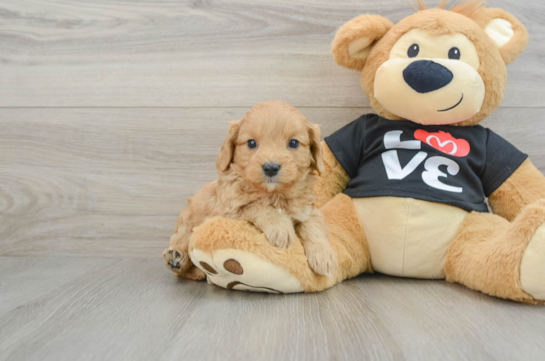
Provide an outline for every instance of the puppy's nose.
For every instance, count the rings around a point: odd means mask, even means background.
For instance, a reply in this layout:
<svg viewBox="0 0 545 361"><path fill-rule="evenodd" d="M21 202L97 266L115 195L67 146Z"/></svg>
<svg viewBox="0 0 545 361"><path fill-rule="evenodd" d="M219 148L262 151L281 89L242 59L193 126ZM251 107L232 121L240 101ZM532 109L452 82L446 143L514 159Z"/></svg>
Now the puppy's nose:
<svg viewBox="0 0 545 361"><path fill-rule="evenodd" d="M270 162L266 162L262 167L263 171L267 176L272 177L276 176L278 173L281 167L278 163Z"/></svg>
<svg viewBox="0 0 545 361"><path fill-rule="evenodd" d="M413 89L419 93L428 93L442 88L449 84L453 79L453 75L451 71L442 65L432 61L427 60L413 61L403 72L403 76L406 83Z"/></svg>

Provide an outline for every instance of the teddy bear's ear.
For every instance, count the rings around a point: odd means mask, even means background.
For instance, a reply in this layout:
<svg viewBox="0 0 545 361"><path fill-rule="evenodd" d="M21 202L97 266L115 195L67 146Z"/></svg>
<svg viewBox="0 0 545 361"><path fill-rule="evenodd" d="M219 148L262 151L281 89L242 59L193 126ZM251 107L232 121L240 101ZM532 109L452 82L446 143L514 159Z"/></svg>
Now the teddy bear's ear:
<svg viewBox="0 0 545 361"><path fill-rule="evenodd" d="M481 8L472 18L484 29L486 33L494 42L498 48L501 55L505 63L508 64L515 60L525 49L528 42L528 32L522 23L514 16L502 9L496 8Z"/></svg>
<svg viewBox="0 0 545 361"><path fill-rule="evenodd" d="M340 65L349 69L361 71L363 68L366 60L374 43L383 37L394 25L386 18L376 15L362 15L344 24L338 31L332 43L332 51L335 61Z"/></svg>

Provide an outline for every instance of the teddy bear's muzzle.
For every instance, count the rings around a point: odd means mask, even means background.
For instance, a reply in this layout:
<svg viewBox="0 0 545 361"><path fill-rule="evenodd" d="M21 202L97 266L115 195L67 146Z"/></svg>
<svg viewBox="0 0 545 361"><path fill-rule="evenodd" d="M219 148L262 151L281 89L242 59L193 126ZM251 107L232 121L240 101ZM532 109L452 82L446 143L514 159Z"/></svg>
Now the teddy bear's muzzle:
<svg viewBox="0 0 545 361"><path fill-rule="evenodd" d="M419 93L428 93L442 88L449 84L453 79L454 77L452 72L444 66L433 61L429 60L421 60L413 62L406 67L403 72L403 77L406 83L413 89Z"/></svg>

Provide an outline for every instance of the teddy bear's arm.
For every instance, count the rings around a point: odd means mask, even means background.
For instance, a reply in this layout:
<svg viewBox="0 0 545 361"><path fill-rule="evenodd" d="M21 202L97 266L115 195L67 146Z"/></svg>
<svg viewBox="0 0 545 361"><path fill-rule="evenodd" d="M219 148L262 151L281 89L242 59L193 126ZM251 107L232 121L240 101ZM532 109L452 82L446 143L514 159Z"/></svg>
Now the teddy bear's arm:
<svg viewBox="0 0 545 361"><path fill-rule="evenodd" d="M518 169L493 193L489 196L489 203L494 213L503 217L511 221L519 214L524 207L540 199L545 199L545 177L532 163L529 159L526 159Z"/></svg>
<svg viewBox="0 0 545 361"><path fill-rule="evenodd" d="M350 178L346 172L339 163L331 151L326 143L323 140L321 144L323 150L324 166L325 170L323 173L314 189L316 194L316 208L320 208L339 193L341 193L346 187Z"/></svg>

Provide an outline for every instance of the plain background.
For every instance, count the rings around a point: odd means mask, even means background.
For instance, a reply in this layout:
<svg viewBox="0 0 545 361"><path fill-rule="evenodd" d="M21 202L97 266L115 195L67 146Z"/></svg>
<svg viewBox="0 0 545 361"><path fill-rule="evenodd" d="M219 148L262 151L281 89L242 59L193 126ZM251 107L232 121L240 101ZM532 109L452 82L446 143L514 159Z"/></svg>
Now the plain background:
<svg viewBox="0 0 545 361"><path fill-rule="evenodd" d="M230 1L124 0L1 0L0 5L0 359L209 359L219 357L238 360L251 357L278 359L376 358L389 359L487 359L544 358L545 309L504 302L452 284L365 275L320 294L276 297L224 291L205 284L176 281L162 265L161 252L167 246L176 218L190 195L216 177L215 160L230 120L239 119L257 102L279 98L299 108L310 121L321 124L323 137L372 109L359 84L359 74L334 65L329 46L338 27L361 13L377 13L395 22L414 12L407 0L240 0ZM529 154L540 170L545 171L545 86L545 3L537 0L489 0L489 6L508 9L528 27L531 41L525 53L508 68L508 87L502 106L483 123ZM430 7L441 2L428 0Z"/></svg>

